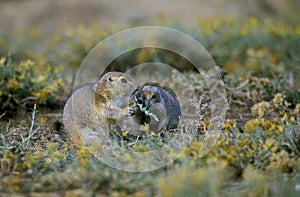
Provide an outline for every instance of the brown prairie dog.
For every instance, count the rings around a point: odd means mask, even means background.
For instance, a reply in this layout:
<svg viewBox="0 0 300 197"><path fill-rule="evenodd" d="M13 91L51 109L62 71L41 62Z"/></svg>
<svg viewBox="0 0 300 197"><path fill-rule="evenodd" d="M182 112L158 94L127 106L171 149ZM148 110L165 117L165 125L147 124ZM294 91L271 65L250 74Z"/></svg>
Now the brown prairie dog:
<svg viewBox="0 0 300 197"><path fill-rule="evenodd" d="M130 76L124 73L116 72L109 72L102 76L100 80L93 84L87 85L76 90L68 100L63 111L63 123L70 136L70 143L73 145L85 146L92 145L93 142L100 142L101 138L106 136L111 132L116 132L116 122L122 115L126 115L128 112L128 103L131 92L135 89L133 80Z"/></svg>

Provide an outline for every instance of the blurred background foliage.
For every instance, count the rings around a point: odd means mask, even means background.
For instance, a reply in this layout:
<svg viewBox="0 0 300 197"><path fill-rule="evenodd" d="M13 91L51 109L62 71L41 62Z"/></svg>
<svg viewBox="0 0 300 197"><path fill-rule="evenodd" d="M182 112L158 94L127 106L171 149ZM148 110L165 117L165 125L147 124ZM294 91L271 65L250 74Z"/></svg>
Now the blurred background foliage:
<svg viewBox="0 0 300 197"><path fill-rule="evenodd" d="M248 76L267 77L276 81L277 78L284 81L284 85L277 83L277 88L285 90L288 97L295 105L299 100L299 87L300 83L297 74L300 70L300 61L299 57L300 45L300 25L291 26L280 22L274 22L268 19L261 21L255 17L251 17L243 23L231 18L226 19L218 18L211 20L201 20L196 28L186 29L178 24L166 24L166 26L181 30L192 36L206 47L218 66L225 70L228 74L246 78ZM51 38L47 38L40 30L35 28L24 31L19 37L18 47L13 50L15 42L5 38L1 44L0 52L3 62L2 71L3 77L0 81L4 84L15 82L14 86L1 86L2 98L4 103L10 102L12 97L18 104L23 98L27 101L29 97L39 103L45 103L52 100L55 95L62 99L67 97L72 92L72 84L77 70L80 66L82 61L91 49L108 36L126 28L114 27L99 31L100 27L96 25L88 26L80 25L74 29L69 29L65 34L55 35ZM130 51L117 58L108 66L107 70L125 71L134 66L142 63L154 61L171 65L182 71L194 70L193 65L184 58L167 50L147 48ZM14 64L24 65L23 61L31 62L32 66L14 69ZM45 81L34 81L34 76L39 77ZM42 91L37 93L34 87L38 87ZM13 105L4 104L2 108ZM18 99L20 91L23 96ZM3 38L10 37L6 34ZM29 73L35 73L33 77ZM61 87L62 82L66 85ZM35 82L39 86L34 86Z"/></svg>

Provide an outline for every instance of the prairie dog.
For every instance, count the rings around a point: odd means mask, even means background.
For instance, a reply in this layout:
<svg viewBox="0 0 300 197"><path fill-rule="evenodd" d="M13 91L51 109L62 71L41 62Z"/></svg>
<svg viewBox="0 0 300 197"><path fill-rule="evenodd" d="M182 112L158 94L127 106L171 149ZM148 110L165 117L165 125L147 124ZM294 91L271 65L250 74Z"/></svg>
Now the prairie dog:
<svg viewBox="0 0 300 197"><path fill-rule="evenodd" d="M178 123L181 117L181 109L180 104L176 97L175 93L171 90L167 88L162 87L156 84L145 84L145 85L135 90L131 96L131 102L130 100L131 110L131 116L136 124L141 125L145 124L149 124L150 131L158 132L161 130L169 130L178 128ZM141 107L152 114L152 116L141 111Z"/></svg>
<svg viewBox="0 0 300 197"><path fill-rule="evenodd" d="M116 132L116 121L123 115L128 114L128 104L130 95L134 88L134 81L130 76L124 73L116 72L108 72L99 79L96 83L84 86L75 91L68 100L64 108L63 115L63 123L70 136L70 144L74 145L85 146L91 145L94 142L100 142L100 140L111 132Z"/></svg>

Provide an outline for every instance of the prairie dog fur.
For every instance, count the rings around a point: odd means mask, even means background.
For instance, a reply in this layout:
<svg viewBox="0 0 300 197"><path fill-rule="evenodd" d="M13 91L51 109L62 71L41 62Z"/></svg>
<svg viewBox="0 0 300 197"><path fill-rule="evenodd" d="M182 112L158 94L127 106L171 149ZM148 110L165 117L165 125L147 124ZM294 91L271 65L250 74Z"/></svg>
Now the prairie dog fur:
<svg viewBox="0 0 300 197"><path fill-rule="evenodd" d="M123 115L127 115L128 111L128 103L131 92L134 90L134 81L130 76L124 73L116 72L108 72L99 79L96 83L84 86L75 91L68 100L64 108L63 115L63 123L70 136L70 144L74 145L85 146L91 145L94 142L99 142L101 138L106 136L111 132L116 132L116 121Z"/></svg>

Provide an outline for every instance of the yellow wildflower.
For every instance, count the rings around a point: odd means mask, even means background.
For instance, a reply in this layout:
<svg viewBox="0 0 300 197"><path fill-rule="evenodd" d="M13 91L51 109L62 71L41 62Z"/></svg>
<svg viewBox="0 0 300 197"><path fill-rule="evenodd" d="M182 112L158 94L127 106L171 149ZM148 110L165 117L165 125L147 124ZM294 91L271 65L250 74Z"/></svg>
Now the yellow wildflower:
<svg viewBox="0 0 300 197"><path fill-rule="evenodd" d="M44 89L40 90L42 91L36 92L31 93L36 97L43 100L47 98L50 94L50 92L48 90Z"/></svg>
<svg viewBox="0 0 300 197"><path fill-rule="evenodd" d="M0 39L0 46L5 44L5 40L4 39Z"/></svg>
<svg viewBox="0 0 300 197"><path fill-rule="evenodd" d="M51 154L53 157L58 159L61 158L61 154L57 151L52 152Z"/></svg>
<svg viewBox="0 0 300 197"><path fill-rule="evenodd" d="M250 16L248 23L252 26L257 26L258 25L258 21L257 18L252 16L251 18Z"/></svg>
<svg viewBox="0 0 300 197"><path fill-rule="evenodd" d="M284 130L284 126L283 125L279 125L278 129L279 129L280 132L283 132Z"/></svg>
<svg viewBox="0 0 300 197"><path fill-rule="evenodd" d="M25 87L24 86L24 85L20 83L14 78L9 80L8 81L6 85L7 88L12 89L17 89Z"/></svg>
<svg viewBox="0 0 300 197"><path fill-rule="evenodd" d="M90 151L88 147L81 147L79 152L79 156L82 158L88 158L90 154Z"/></svg>
<svg viewBox="0 0 300 197"><path fill-rule="evenodd" d="M40 119L40 121L41 125L45 125L47 119L43 117Z"/></svg>
<svg viewBox="0 0 300 197"><path fill-rule="evenodd" d="M142 49L137 56L137 60L139 64L140 63L149 62L150 60L153 56L155 52L155 49L149 49L145 48L147 49Z"/></svg>
<svg viewBox="0 0 300 197"><path fill-rule="evenodd" d="M142 152L148 152L148 148L145 146L141 145L137 145L136 148L137 151Z"/></svg>
<svg viewBox="0 0 300 197"><path fill-rule="evenodd" d="M275 140L271 138L272 139L267 139L265 143L265 148L266 150L270 148L275 145L276 141L277 140Z"/></svg>
<svg viewBox="0 0 300 197"><path fill-rule="evenodd" d="M144 131L149 131L149 125L147 124L143 125L142 126L141 124L140 129Z"/></svg>
<svg viewBox="0 0 300 197"><path fill-rule="evenodd" d="M258 103L254 105L251 109L252 112L254 116L261 118L264 117L270 108L270 103L264 101L259 103Z"/></svg>
<svg viewBox="0 0 300 197"><path fill-rule="evenodd" d="M298 27L295 27L295 33L299 35L300 35L300 26L296 26Z"/></svg>
<svg viewBox="0 0 300 197"><path fill-rule="evenodd" d="M28 61L24 61L20 63L20 64L16 66L16 71L18 71L22 73L22 72L31 70L31 69L35 64L36 63L30 60L26 60Z"/></svg>
<svg viewBox="0 0 300 197"><path fill-rule="evenodd" d="M3 65L5 63L6 59L5 57L1 57L0 60L0 65Z"/></svg>
<svg viewBox="0 0 300 197"><path fill-rule="evenodd" d="M288 114L285 113L282 118L282 121L284 121L288 119Z"/></svg>
<svg viewBox="0 0 300 197"><path fill-rule="evenodd" d="M232 127L233 128L237 127L236 126L236 122L235 121L231 119L227 119L226 123L223 125L223 128L227 130L228 129Z"/></svg>
<svg viewBox="0 0 300 197"><path fill-rule="evenodd" d="M123 131L122 134L122 136L125 136L123 137L127 136L128 132L129 131Z"/></svg>
<svg viewBox="0 0 300 197"><path fill-rule="evenodd" d="M291 116L290 119L291 122L294 122L295 121L295 117L293 116Z"/></svg>
<svg viewBox="0 0 300 197"><path fill-rule="evenodd" d="M244 124L244 131L247 133L249 133L253 131L261 126L261 121L257 119L253 119L248 121Z"/></svg>

